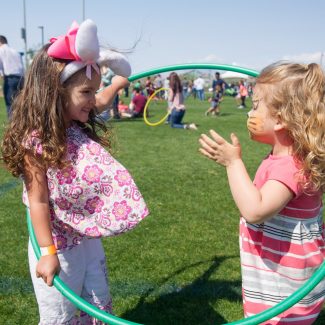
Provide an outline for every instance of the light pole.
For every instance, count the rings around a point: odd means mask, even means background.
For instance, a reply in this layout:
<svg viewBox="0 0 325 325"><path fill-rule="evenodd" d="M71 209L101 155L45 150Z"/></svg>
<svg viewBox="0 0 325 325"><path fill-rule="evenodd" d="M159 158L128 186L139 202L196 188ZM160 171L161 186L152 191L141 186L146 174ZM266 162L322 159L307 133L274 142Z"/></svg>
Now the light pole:
<svg viewBox="0 0 325 325"><path fill-rule="evenodd" d="M82 0L82 21L86 20L85 19L85 0Z"/></svg>
<svg viewBox="0 0 325 325"><path fill-rule="evenodd" d="M21 31L21 35L24 40L25 46L25 67L27 70L28 65L27 50L27 38L26 21L26 7L25 0L23 0L23 14L24 26Z"/></svg>
<svg viewBox="0 0 325 325"><path fill-rule="evenodd" d="M43 48L44 45L44 26L38 26L39 29L41 29L41 44Z"/></svg>

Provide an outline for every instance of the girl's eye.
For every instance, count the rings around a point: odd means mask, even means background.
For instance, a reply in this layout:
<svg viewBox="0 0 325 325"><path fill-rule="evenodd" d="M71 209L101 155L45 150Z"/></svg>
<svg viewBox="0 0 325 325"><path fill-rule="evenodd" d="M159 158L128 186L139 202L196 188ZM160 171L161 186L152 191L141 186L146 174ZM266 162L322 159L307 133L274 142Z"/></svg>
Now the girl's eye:
<svg viewBox="0 0 325 325"><path fill-rule="evenodd" d="M86 95L90 94L92 92L89 90L83 90L82 93Z"/></svg>

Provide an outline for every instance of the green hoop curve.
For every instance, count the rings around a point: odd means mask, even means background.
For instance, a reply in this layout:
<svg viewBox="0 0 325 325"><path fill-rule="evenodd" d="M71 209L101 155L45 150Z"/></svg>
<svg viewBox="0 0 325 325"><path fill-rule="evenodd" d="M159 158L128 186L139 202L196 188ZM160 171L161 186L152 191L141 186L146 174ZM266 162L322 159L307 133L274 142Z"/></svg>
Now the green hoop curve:
<svg viewBox="0 0 325 325"><path fill-rule="evenodd" d="M293 306L315 288L325 276L325 260L318 269L304 285L291 295L276 305L256 315L244 319L229 323L229 325L241 324L248 325L257 325L278 315ZM125 320L112 315L105 312L88 303L77 295L56 275L53 281L54 286L70 301L79 309L104 322L113 325L143 325L141 324ZM224 70L242 73L253 77L257 77L259 73L257 71L235 66L219 64L180 64L178 65L173 65L150 70L130 76L128 79L131 82L144 77L160 73L179 70L205 69L212 70ZM28 209L27 210L27 222L31 243L38 260L40 257L40 250L33 228Z"/></svg>
<svg viewBox="0 0 325 325"><path fill-rule="evenodd" d="M192 63L188 64L180 64L157 68L150 70L145 71L131 76L127 79L131 82L148 76L160 73L179 70L192 70L196 69L217 70L221 70L237 72L245 74L254 77L258 76L259 73L255 70L253 70L241 67L229 65L219 64L203 64L205 63L199 64Z"/></svg>

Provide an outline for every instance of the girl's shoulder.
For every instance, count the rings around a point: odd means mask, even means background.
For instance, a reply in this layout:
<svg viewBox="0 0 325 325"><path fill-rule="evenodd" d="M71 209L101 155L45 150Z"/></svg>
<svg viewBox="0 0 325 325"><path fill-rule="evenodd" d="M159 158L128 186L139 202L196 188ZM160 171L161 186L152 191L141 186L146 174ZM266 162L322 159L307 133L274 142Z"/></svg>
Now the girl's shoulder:
<svg viewBox="0 0 325 325"><path fill-rule="evenodd" d="M281 173L283 171L289 171L295 172L299 170L300 166L299 162L296 161L294 157L290 155L280 156L274 155L270 152L263 160L260 166L261 167L265 169L267 171L277 172Z"/></svg>
<svg viewBox="0 0 325 325"><path fill-rule="evenodd" d="M278 156L269 154L263 161L255 175L266 180L275 180L280 182L287 186L296 196L302 194L304 185L306 181L305 177L301 173L301 162L297 161L294 157L290 155L282 156Z"/></svg>

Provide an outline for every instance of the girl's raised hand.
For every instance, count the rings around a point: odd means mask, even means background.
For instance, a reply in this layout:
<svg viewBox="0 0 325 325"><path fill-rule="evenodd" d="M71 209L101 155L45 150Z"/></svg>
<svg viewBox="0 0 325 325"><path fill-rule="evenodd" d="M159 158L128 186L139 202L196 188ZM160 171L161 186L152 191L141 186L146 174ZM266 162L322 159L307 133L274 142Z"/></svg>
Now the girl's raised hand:
<svg viewBox="0 0 325 325"><path fill-rule="evenodd" d="M232 143L227 142L226 140L213 130L210 130L210 138L207 134L202 134L199 140L201 147L199 150L203 155L215 161L221 165L228 167L230 164L238 159L241 159L241 149L239 141L237 137L233 132L231 135L231 139Z"/></svg>
<svg viewBox="0 0 325 325"><path fill-rule="evenodd" d="M119 89L125 88L126 87L130 85L130 83L126 77L118 76L120 75L115 75L112 79L112 81L111 81L113 85L114 85Z"/></svg>

